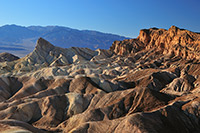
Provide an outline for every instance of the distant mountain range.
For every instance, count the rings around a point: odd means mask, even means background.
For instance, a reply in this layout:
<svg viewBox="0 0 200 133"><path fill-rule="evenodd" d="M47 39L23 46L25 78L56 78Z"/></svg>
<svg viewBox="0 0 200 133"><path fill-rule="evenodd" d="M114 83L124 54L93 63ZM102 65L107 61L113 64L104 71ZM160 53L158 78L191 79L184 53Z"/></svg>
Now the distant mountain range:
<svg viewBox="0 0 200 133"><path fill-rule="evenodd" d="M65 48L74 47L86 47L91 49L95 49L99 48L104 49L108 49L111 45L113 41L118 40L122 40L127 39L126 37L112 34L104 33L96 31L86 30L79 30L66 27L58 26L48 26L44 27L40 26L31 26L27 27L15 25L7 25L0 27L0 52L9 52L18 56L22 57L29 53L34 49L36 41L39 37L41 37L47 40L56 46Z"/></svg>

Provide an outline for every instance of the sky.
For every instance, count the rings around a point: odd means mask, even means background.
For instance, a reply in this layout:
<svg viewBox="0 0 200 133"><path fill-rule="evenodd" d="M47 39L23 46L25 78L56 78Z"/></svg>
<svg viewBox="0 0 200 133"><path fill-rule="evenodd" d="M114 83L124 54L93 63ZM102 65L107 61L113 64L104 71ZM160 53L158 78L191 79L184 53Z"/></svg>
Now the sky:
<svg viewBox="0 0 200 133"><path fill-rule="evenodd" d="M200 0L0 0L0 26L8 24L14 24L24 26L38 25L42 26L53 25L64 26L76 29L85 30L93 30L120 35L133 38L138 36L140 29L156 27L161 28L167 29L174 25L178 27L190 30L196 32L200 32Z"/></svg>

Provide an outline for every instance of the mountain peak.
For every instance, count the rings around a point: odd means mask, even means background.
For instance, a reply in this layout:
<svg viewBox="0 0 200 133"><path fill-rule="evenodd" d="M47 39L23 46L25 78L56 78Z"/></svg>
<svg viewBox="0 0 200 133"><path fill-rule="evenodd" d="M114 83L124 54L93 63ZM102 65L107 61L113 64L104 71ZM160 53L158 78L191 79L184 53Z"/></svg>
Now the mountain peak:
<svg viewBox="0 0 200 133"><path fill-rule="evenodd" d="M41 37L37 40L37 41L35 49L38 50L46 50L54 48L56 46L53 45L49 42Z"/></svg>
<svg viewBox="0 0 200 133"><path fill-rule="evenodd" d="M174 25L173 25L169 28L172 29L180 29L180 28Z"/></svg>
<svg viewBox="0 0 200 133"><path fill-rule="evenodd" d="M176 26L172 25L169 29L169 31L177 32L177 31L181 29Z"/></svg>
<svg viewBox="0 0 200 133"><path fill-rule="evenodd" d="M58 47L66 48L75 47L86 47L94 50L98 48L104 49L108 49L114 40L119 40L121 41L128 38L121 36L113 34L104 33L90 30L85 31L85 30L74 29L72 28L60 26L28 26L28 27L17 25L3 25L5 26L0 26L0 44L5 46L7 47L0 52L7 52L15 54L21 57L22 57L28 54L34 49L35 43L39 37L43 37L38 41L45 41L41 39L44 38L46 39L53 44ZM13 53L12 49L14 48L17 49L21 49L19 50L15 50ZM29 45L24 45L24 44L28 44ZM46 43L44 44L48 44L50 43Z"/></svg>

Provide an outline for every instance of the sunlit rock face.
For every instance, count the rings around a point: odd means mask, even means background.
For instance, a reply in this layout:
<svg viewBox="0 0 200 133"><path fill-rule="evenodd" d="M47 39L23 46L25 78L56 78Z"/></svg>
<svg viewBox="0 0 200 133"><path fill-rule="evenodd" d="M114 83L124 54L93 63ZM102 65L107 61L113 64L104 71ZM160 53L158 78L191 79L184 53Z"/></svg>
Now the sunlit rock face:
<svg viewBox="0 0 200 133"><path fill-rule="evenodd" d="M157 133L164 132L200 132L200 62L199 60L200 34L172 26L169 30L153 28L141 30L139 36L135 39L130 39L122 41L114 41L109 50L98 49L96 50L91 50L87 48L80 48L74 47L65 49L56 47L42 38L38 39L35 49L29 54L23 58L11 61L6 60L0 63L0 131L10 132L14 131L23 132L81 132L119 133L124 132L153 132Z"/></svg>
<svg viewBox="0 0 200 133"><path fill-rule="evenodd" d="M135 39L130 39L122 41L115 41L110 49L119 55L126 55L131 53L135 53L142 50L150 50L155 48L163 54L168 54L182 57L189 60L195 59L199 59L200 57L200 45L199 47L200 41L200 35L199 33L195 33L187 30L181 29L175 26L173 26L168 29L169 30L153 28L149 29L145 29L141 30L139 36Z"/></svg>

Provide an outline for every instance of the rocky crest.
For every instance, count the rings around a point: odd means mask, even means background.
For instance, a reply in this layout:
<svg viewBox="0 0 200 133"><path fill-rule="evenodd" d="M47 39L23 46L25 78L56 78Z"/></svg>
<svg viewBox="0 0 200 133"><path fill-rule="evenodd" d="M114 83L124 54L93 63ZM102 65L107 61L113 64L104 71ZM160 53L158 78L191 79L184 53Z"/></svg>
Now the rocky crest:
<svg viewBox="0 0 200 133"><path fill-rule="evenodd" d="M17 60L20 58L16 56L8 53L0 53L0 62L5 62L6 61L10 62L11 61Z"/></svg>
<svg viewBox="0 0 200 133"><path fill-rule="evenodd" d="M115 41L109 50L103 50L99 49L95 51L85 48L78 48L74 47L65 49L54 46L47 41L41 38L37 41L37 45L32 53L18 60L0 63L0 131L10 132L14 131L23 132L80 132L120 133L123 132L152 132L156 133L181 132L200 132L200 75L199 48L199 34L172 26L169 30L159 29L154 28L146 30L141 30L138 38L121 41Z"/></svg>
<svg viewBox="0 0 200 133"><path fill-rule="evenodd" d="M96 51L86 48L80 48L76 47L68 48L64 48L56 47L47 41L42 38L39 38L36 44L36 45L35 49L31 53L17 61L12 62L8 63L2 63L0 66L0 73L11 72L16 72L20 73L32 71L36 71L37 70L45 67L56 66L63 66L68 65L74 63L78 63L91 60L93 57L97 56L98 58L102 58L101 56L103 56L103 58L112 56L111 55L111 54L112 53L107 50L100 50L100 49Z"/></svg>
<svg viewBox="0 0 200 133"><path fill-rule="evenodd" d="M145 29L141 30L139 35L136 39L132 39L121 41L115 41L111 47L110 50L114 52L119 55L122 55L133 54L139 51L144 50L142 51L154 49L162 54L167 54L173 56L180 56L183 58L190 60L196 59L200 59L200 35L199 33L195 33L187 30L181 29L175 26L173 26L167 30L163 29L152 28L150 29Z"/></svg>
<svg viewBox="0 0 200 133"><path fill-rule="evenodd" d="M8 52L14 54L18 56L23 57L28 54L33 50L35 45L34 45L38 38L41 37L47 40L55 45L55 46L60 47L66 48L75 47L86 47L91 49L95 49L99 48L104 49L108 49L114 40L122 40L126 39L126 37L112 34L104 33L92 30L83 30L73 29L68 27L58 26L31 26L27 27L18 25L10 24L12 25L8 25L0 26L0 43L1 45L0 52Z"/></svg>

